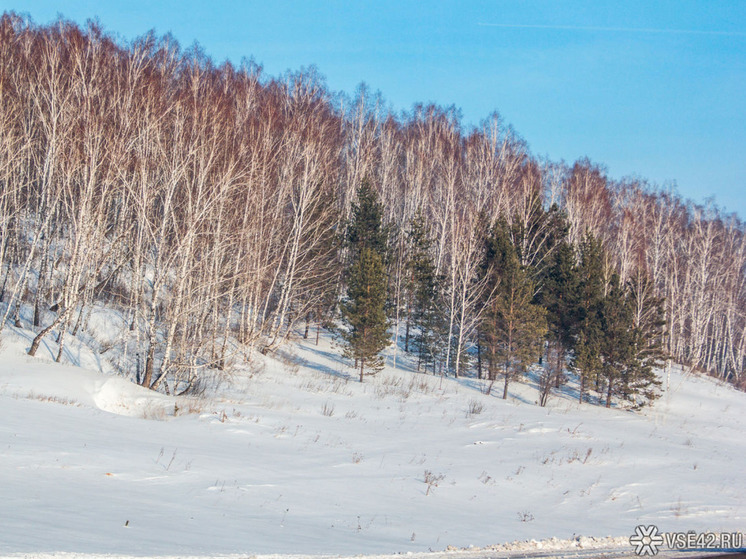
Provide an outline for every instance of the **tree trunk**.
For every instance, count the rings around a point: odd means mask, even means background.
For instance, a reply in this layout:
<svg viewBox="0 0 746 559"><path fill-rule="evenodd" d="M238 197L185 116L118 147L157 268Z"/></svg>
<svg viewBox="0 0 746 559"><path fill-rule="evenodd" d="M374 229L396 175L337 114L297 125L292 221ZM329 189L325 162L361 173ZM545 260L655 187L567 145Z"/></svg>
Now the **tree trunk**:
<svg viewBox="0 0 746 559"><path fill-rule="evenodd" d="M34 306L33 327L39 327L41 323L41 299L44 289L46 280L48 261L47 254L45 253L42 259L41 269L39 274L39 278L37 288L34 299ZM47 251L48 253L48 243L47 245Z"/></svg>
<svg viewBox="0 0 746 559"><path fill-rule="evenodd" d="M58 314L58 315L55 319L49 326L44 329L35 337L29 350L27 355L35 356L39 346L44 337L56 327L64 318L66 313L64 310Z"/></svg>
<svg viewBox="0 0 746 559"><path fill-rule="evenodd" d="M59 338L58 343L59 344L58 353L55 360L57 363L61 363L62 356L64 353L65 341L65 337L67 330L68 325L66 320L61 329Z"/></svg>
<svg viewBox="0 0 746 559"><path fill-rule="evenodd" d="M154 367L154 360L155 346L151 345L148 350L146 358L145 370L144 375L142 379L141 385L145 387L150 388L150 384L151 385Z"/></svg>
<svg viewBox="0 0 746 559"><path fill-rule="evenodd" d="M477 336L477 365L478 379L482 380L483 376L482 365L481 344L479 340L479 333Z"/></svg>
<svg viewBox="0 0 746 559"><path fill-rule="evenodd" d="M22 328L22 323L20 317L21 299L19 298L16 303L14 313L14 324L16 328Z"/></svg>
<svg viewBox="0 0 746 559"><path fill-rule="evenodd" d="M7 283L10 275L11 267L11 263L9 258L6 272L3 280L2 287L0 287L0 302L4 301Z"/></svg>

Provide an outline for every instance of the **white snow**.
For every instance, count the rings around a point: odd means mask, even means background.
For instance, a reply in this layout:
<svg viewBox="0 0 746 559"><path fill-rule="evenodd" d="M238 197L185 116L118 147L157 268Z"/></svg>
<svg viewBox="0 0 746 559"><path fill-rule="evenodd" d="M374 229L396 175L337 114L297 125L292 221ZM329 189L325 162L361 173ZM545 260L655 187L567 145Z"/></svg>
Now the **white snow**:
<svg viewBox="0 0 746 559"><path fill-rule="evenodd" d="M6 327L0 350L0 555L19 556L222 556L254 554L337 555L412 553L525 541L491 549L495 551L623 545L638 524L655 524L663 531L743 531L746 527L746 441L745 394L707 378L672 371L670 388L652 408L638 412L577 403L570 395L552 397L547 408L536 406L537 390L532 384L514 384L505 402L500 388L487 397L479 380L436 377L389 368L361 385L326 338L318 348L311 341L293 344L283 359L260 356L206 398L175 398L148 391L115 374L104 358L70 336L66 365L51 362L57 351L51 339L35 359L26 355L33 333Z"/></svg>

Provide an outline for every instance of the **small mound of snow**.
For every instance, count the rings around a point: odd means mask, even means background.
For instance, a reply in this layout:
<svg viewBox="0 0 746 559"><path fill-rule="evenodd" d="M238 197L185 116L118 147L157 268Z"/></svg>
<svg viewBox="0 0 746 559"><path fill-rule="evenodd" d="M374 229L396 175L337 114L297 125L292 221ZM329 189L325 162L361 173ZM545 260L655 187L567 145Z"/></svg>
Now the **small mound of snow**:
<svg viewBox="0 0 746 559"><path fill-rule="evenodd" d="M164 413L169 408L173 409L173 403L169 397L142 387L120 378L115 377L104 380L91 394L96 406L101 410L120 415L147 417L157 417L159 412Z"/></svg>
<svg viewBox="0 0 746 559"><path fill-rule="evenodd" d="M4 365L0 370L0 387L4 393L17 397L97 408L110 413L121 415L153 418L162 417L168 409L173 409L173 401L170 397L147 389L125 379L78 367L55 363L46 356L28 357L27 350L33 333L15 328L9 328L2 335L3 344L0 353Z"/></svg>

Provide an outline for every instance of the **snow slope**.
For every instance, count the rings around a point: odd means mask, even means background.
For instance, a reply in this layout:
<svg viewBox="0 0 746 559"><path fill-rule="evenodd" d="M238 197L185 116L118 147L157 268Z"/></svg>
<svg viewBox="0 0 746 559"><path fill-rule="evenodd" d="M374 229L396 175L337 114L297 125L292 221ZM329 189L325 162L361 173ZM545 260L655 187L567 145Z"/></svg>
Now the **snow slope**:
<svg viewBox="0 0 746 559"><path fill-rule="evenodd" d="M745 395L709 379L672 371L669 391L651 408L640 413L578 404L569 396L552 398L547 409L535 405L536 389L529 384L514 384L508 401L484 394L480 381L445 379L390 368L360 385L326 339L321 346L300 342L282 359L260 356L207 399L175 398L153 393L113 374L101 356L71 339L68 359L80 366L52 364L55 347L51 341L36 359L25 355L32 333L6 327L0 351L0 554L38 554L58 552L130 555L339 554L415 552L528 539L631 535L638 524L655 524L663 531L746 530Z"/></svg>

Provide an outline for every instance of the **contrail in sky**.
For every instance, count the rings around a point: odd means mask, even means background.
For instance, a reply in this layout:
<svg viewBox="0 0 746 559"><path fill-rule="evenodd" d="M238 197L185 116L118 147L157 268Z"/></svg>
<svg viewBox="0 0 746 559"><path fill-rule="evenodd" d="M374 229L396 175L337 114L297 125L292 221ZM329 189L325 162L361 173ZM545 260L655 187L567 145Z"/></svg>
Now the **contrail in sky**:
<svg viewBox="0 0 746 559"><path fill-rule="evenodd" d="M476 25L486 27L514 28L523 29L544 29L561 30L584 31L626 32L631 33L681 34L704 35L737 36L746 36L746 32L730 31L715 31L684 29L667 29L645 28L608 27L557 25L517 24L480 23Z"/></svg>

